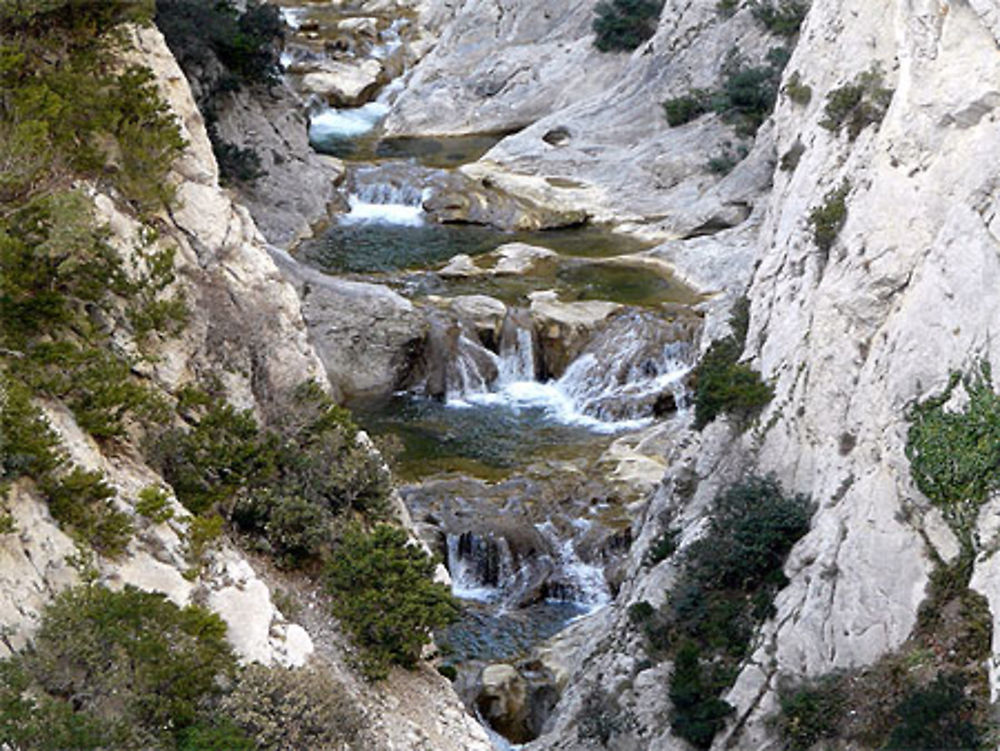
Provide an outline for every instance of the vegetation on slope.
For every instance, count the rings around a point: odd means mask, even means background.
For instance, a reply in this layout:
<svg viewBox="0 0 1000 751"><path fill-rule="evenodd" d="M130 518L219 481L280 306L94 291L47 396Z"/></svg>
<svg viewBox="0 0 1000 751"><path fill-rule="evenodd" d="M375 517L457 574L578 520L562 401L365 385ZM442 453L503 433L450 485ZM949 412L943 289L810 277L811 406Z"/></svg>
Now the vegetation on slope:
<svg viewBox="0 0 1000 751"><path fill-rule="evenodd" d="M595 34L594 47L603 52L632 51L654 35L663 5L663 0L602 0L595 8L593 27Z"/></svg>
<svg viewBox="0 0 1000 751"><path fill-rule="evenodd" d="M204 386L168 395L139 373L157 341L180 334L190 314L176 284L173 252L159 235L173 197L167 172L185 144L147 69L120 64L132 36L125 24L149 22L152 3L0 0L0 262L0 356L0 465L4 510L14 484L43 498L55 520L77 540L83 563L92 555L123 555L138 524L169 523L185 537L194 578L204 554L229 525L240 541L317 576L328 566L346 572L353 586L339 591L338 605L346 614L355 600L369 602L372 581L359 588L371 559L386 554L407 588L402 599L384 601L374 621L398 630L367 633L361 644L379 655L380 674L391 661L409 666L453 605L446 589L430 582L431 557L399 535L371 525L388 515L389 473L342 409L312 383L272 399L265 424L227 404L212 374L202 374ZM325 706L315 695L291 701L279 677L258 680L259 687L227 694L238 726L212 712L222 701L222 677L236 681L221 622L199 609L177 609L160 598L130 590L117 594L87 586L62 596L46 613L36 649L0 664L6 678L0 698L0 740L26 748L304 748L339 747L353 721L346 709L333 719L345 727L324 740L307 730L269 742L248 736L276 723L291 729L293 709L305 701ZM167 489L151 485L127 500L100 474L72 464L41 407L71 411L76 423L109 453L141 447L194 516L175 519ZM271 40L276 10L253 6L237 20L238 35L208 38L239 81L266 82L276 69L273 49L261 55L262 39ZM141 227L130 248L98 223L90 195L95 191L106 195ZM17 531L7 510L0 517L0 534ZM229 4L219 3L210 12L230 14ZM129 500L147 522L126 512Z"/></svg>
<svg viewBox="0 0 1000 751"><path fill-rule="evenodd" d="M645 636L648 648L654 656L663 655L675 660L669 693L673 707L671 725L673 732L698 748L708 748L733 708L719 697L733 682L744 658L748 656L754 631L772 614L772 600L786 582L782 569L792 545L808 531L813 506L805 496L786 497L773 478L751 477L722 491L713 501L707 533L684 550L681 574L660 611L643 601L632 606L629 617Z"/></svg>
<svg viewBox="0 0 1000 751"><path fill-rule="evenodd" d="M979 550L974 528L980 507L1000 483L1000 397L994 392L988 364L978 363L969 374L954 373L942 393L913 404L909 411L906 451L915 485L943 514L960 544L960 552L950 564L936 558L925 601L919 610L916 627L906 643L868 668L838 672L805 682L784 682L781 687L781 710L772 720L791 750L802 751L830 739L870 748L904 749L947 748L977 749L996 747L996 727L990 716L988 663L992 650L992 617L986 598L968 588L974 560Z"/></svg>
<svg viewBox="0 0 1000 751"><path fill-rule="evenodd" d="M231 0L220 0L211 3L200 0L156 0L155 22L196 93L197 104L204 118L223 182L250 184L263 175L259 155L251 149L239 147L222 139L217 126L219 108L227 95L244 87L270 86L277 82L280 73L279 46L285 29L277 6L251 0L242 14Z"/></svg>
<svg viewBox="0 0 1000 751"><path fill-rule="evenodd" d="M712 343L693 371L695 416L694 427L700 430L721 414L729 414L738 425L743 426L773 399L773 390L756 371L739 361L744 348L749 324L749 301L744 297L734 304L730 319L731 334Z"/></svg>

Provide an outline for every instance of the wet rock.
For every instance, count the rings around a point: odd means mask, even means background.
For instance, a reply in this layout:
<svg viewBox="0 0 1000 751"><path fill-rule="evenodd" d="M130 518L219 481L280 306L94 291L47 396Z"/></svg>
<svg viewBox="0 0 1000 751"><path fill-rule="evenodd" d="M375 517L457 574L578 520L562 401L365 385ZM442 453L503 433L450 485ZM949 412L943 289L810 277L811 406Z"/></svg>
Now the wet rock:
<svg viewBox="0 0 1000 751"><path fill-rule="evenodd" d="M501 246L492 254L496 256L497 260L491 271L497 275L523 275L537 272L544 268L554 267L554 261L558 257L557 253L547 248L521 243L509 243Z"/></svg>
<svg viewBox="0 0 1000 751"><path fill-rule="evenodd" d="M466 254L459 254L451 258L444 268L438 272L441 276L455 278L464 278L486 276L510 276L536 274L554 271L558 254L547 248L521 243L508 243L500 246L496 250L473 259Z"/></svg>
<svg viewBox="0 0 1000 751"><path fill-rule="evenodd" d="M530 311L541 346L541 356L544 372L548 377L557 378L562 375L566 368L580 353L593 336L595 330L623 307L618 304L604 301L560 302L554 292L540 292L531 294Z"/></svg>
<svg viewBox="0 0 1000 751"><path fill-rule="evenodd" d="M457 254L451 258L447 264L437 272L440 276L448 278L467 278L477 276L483 276L487 274L487 270L476 265L471 256L464 254Z"/></svg>
<svg viewBox="0 0 1000 751"><path fill-rule="evenodd" d="M484 295L467 295L454 298L450 300L450 307L459 318L467 322L475 330L478 337L486 347L495 351L499 345L499 339L502 327L507 314L507 306L495 298Z"/></svg>
<svg viewBox="0 0 1000 751"><path fill-rule="evenodd" d="M379 34L378 26L379 22L377 18L368 16L354 17L341 20L337 25L338 31L345 32L356 38L363 39L369 42L373 42L377 41Z"/></svg>
<svg viewBox="0 0 1000 751"><path fill-rule="evenodd" d="M585 222L588 217L586 212L572 206L544 203L525 193L517 195L488 179L478 179L457 171L431 188L431 194L422 206L433 220L442 223L470 223L487 225L506 230L530 231L576 225Z"/></svg>

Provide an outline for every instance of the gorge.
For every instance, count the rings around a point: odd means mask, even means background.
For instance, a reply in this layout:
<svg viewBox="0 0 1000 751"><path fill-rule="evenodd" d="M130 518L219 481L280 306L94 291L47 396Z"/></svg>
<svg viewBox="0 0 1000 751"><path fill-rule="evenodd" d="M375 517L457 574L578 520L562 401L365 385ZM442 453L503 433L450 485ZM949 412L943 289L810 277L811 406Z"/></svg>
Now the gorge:
<svg viewBox="0 0 1000 751"><path fill-rule="evenodd" d="M130 171L127 115L110 131L68 138L74 152L40 179L25 120L50 116L29 97L0 99L6 182L0 182L4 284L4 532L0 537L0 653L10 665L47 639L53 603L82 590L162 593L171 604L218 614L235 657L304 686L318 674L361 720L337 737L272 741L234 709L244 680L210 706L248 733L250 748L492 749L674 749L995 748L998 738L1000 402L995 393L1000 184L994 166L1000 135L1000 13L990 0L675 0L653 3L391 0L235 4L228 19L245 39L259 33L282 69L253 84L218 45L208 54L192 41L190 1L160 0L152 24L115 16L116 54L143 67L180 135L161 181L172 193L148 202ZM408 529L409 548L439 555L438 575L463 602L459 618L373 683L340 591L316 572L347 557L355 524L372 533L386 517ZM38 334L20 323L46 312L18 287L32 261L79 249L37 212L36 196L74 188L139 289L169 259L144 320L128 306L146 293L116 283L112 305L83 288L74 312ZM141 384L167 405L169 416L133 402L112 402L112 423L94 423L103 398L73 358L41 359L50 343L88 340L129 365L106 381ZM58 504L73 476L77 495L122 514L134 532L115 551ZM0 1L5 48L63 19L60 0L35 10ZM274 464L229 481L237 460L197 443L215 424L235 426L228 444ZM184 473L204 458L219 526L210 536ZM309 498L329 480L339 500L316 541ZM25 435L51 431L62 464L45 470ZM28 736L5 714L0 741L16 748L61 748ZM20 47L2 73L9 92L26 86ZM319 423L304 418L302 383L318 388ZM84 482L76 471L99 472L109 495ZM363 432L354 434L333 404L346 405ZM393 457L394 487L387 490L382 456ZM209 748L177 734L169 748ZM44 142L63 148L51 123Z"/></svg>

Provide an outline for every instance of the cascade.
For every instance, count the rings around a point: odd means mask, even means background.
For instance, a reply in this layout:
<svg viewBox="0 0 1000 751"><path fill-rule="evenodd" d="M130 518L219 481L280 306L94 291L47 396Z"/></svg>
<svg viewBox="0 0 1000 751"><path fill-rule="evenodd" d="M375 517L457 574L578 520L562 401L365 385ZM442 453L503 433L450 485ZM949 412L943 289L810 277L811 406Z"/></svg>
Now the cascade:
<svg viewBox="0 0 1000 751"><path fill-rule="evenodd" d="M509 384L521 381L535 381L537 368L536 345L530 319L524 310L514 309L508 313L501 327L499 351L499 371L498 384Z"/></svg>
<svg viewBox="0 0 1000 751"><path fill-rule="evenodd" d="M444 371L443 389L425 381L420 390L427 395L443 396L449 405L505 406L515 410L538 409L554 422L579 425L607 433L638 427L648 423L666 393L678 408L686 404L684 378L689 372L694 355L687 326L667 321L654 313L639 311L621 316L596 335L558 380L537 381L539 356L537 339L526 311L512 310L501 327L497 354L484 347L473 332L463 331L461 323L444 324L436 318L429 339L429 359L443 361L429 367L426 372Z"/></svg>

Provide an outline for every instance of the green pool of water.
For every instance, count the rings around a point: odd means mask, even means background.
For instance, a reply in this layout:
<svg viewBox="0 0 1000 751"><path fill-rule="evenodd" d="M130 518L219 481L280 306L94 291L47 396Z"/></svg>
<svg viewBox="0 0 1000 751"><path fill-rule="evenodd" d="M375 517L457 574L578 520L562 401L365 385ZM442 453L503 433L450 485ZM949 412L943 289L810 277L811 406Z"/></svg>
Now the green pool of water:
<svg viewBox="0 0 1000 751"><path fill-rule="evenodd" d="M327 272L336 273L386 272L395 270L425 268L442 264L458 253L475 256L490 252L505 243L520 242L547 247L562 255L586 258L603 258L634 253L650 246L642 241L596 226L587 226L531 232L507 232L484 226L426 224L419 227L390 224L334 224L319 236L303 243L295 253L300 259Z"/></svg>
<svg viewBox="0 0 1000 751"><path fill-rule="evenodd" d="M374 436L393 434L402 442L402 453L397 459L396 473L401 480L410 481L445 472L456 472L492 481L504 479L513 471L542 458L557 459L599 454L611 440L612 436L597 434L582 427L561 424L548 418L541 408L512 409L505 405L459 407L449 406L435 400L399 394L385 398L353 401L349 406L359 424Z"/></svg>
<svg viewBox="0 0 1000 751"><path fill-rule="evenodd" d="M625 305L655 307L664 304L690 305L699 299L695 292L663 272L640 266L625 266L597 263L564 262L554 271L542 274L456 278L444 278L432 273L413 274L393 280L377 279L372 280L387 282L405 295L416 298L434 295L446 297L479 294L491 296L509 305L522 306L528 304L529 294L535 291L551 289L556 291L561 302L605 300Z"/></svg>

